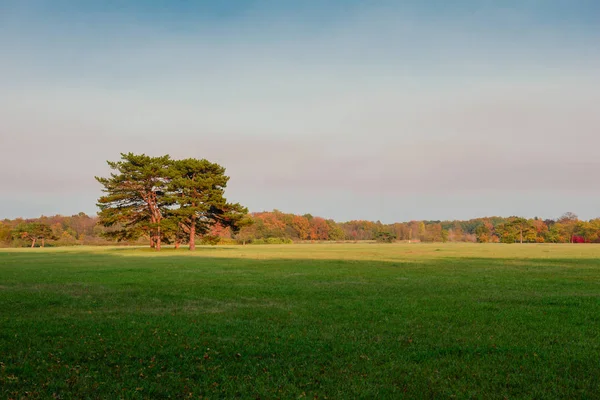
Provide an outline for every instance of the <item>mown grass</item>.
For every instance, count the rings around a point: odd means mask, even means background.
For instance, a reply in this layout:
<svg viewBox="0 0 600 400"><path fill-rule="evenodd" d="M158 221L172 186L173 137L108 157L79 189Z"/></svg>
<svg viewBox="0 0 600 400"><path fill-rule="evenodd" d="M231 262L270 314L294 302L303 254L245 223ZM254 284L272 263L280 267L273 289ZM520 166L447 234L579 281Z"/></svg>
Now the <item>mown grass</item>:
<svg viewBox="0 0 600 400"><path fill-rule="evenodd" d="M581 399L600 398L600 245L496 245L420 244L406 245L345 244L341 245L242 246L200 249L195 254L167 249L159 254L143 249L119 248L28 249L0 250L0 398L303 398L549 398Z"/></svg>

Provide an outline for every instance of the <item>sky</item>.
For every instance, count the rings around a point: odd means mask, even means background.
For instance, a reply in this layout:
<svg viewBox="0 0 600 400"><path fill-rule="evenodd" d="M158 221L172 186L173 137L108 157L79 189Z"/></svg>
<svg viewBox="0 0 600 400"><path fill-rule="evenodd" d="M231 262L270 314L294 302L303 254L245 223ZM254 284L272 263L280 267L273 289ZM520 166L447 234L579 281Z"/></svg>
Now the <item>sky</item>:
<svg viewBox="0 0 600 400"><path fill-rule="evenodd" d="M0 0L0 219L83 212L94 214L101 187L93 178L110 174L106 160L118 160L122 152L202 158L222 164L231 178L226 193L228 200L244 204L252 211L272 210L317 215L342 221L360 219L394 222L411 220L466 219L491 215L553 218L571 210L584 219L600 217L600 45L600 3L596 0L408 0L404 1L312 0L231 0L209 1L173 0L86 1L72 0Z"/></svg>

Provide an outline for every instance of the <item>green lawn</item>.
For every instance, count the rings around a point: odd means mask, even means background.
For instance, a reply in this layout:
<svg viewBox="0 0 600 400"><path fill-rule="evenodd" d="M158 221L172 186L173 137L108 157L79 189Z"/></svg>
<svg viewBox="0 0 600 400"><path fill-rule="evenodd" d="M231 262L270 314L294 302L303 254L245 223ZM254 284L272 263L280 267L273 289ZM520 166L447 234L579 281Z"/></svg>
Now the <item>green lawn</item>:
<svg viewBox="0 0 600 400"><path fill-rule="evenodd" d="M168 249L158 254L146 249L114 248L26 249L0 251L0 398L200 398L299 398L340 399L365 398L480 398L583 399L600 398L600 245L348 244L316 245L201 247L196 253Z"/></svg>

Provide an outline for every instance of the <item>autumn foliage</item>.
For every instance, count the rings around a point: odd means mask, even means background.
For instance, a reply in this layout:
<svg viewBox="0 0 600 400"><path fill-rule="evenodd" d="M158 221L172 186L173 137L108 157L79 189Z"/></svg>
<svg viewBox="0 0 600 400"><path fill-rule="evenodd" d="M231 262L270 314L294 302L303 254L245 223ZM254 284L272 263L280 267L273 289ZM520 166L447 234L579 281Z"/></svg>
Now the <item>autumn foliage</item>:
<svg viewBox="0 0 600 400"><path fill-rule="evenodd" d="M600 219L582 221L570 212L556 219L527 219L515 217L490 217L459 221L413 221L389 224L362 220L338 222L309 214L299 215L274 210L248 214L239 231L235 231L223 224L212 225L200 238L201 244L270 244L300 242L343 241L376 241L437 242L520 243L522 238L523 243L600 243ZM29 219L0 220L0 246L31 246L33 238L23 233L24 225L36 223L47 225L51 232L37 226L43 232L46 246L91 245L106 245L115 243L105 238L108 228L99 225L97 217L81 213L71 216L54 216ZM147 244L148 238L141 237L124 241L125 244ZM41 239L37 239L35 245L41 245Z"/></svg>

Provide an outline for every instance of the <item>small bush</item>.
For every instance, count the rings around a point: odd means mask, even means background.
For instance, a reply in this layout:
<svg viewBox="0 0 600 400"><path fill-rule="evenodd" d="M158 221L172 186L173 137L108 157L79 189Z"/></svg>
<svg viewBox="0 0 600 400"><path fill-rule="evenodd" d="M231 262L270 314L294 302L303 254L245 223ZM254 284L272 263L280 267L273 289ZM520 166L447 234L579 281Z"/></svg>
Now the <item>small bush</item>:
<svg viewBox="0 0 600 400"><path fill-rule="evenodd" d="M396 239L396 235L390 232L380 232L376 234L376 238L375 238L377 242L386 243L391 243L395 241Z"/></svg>

